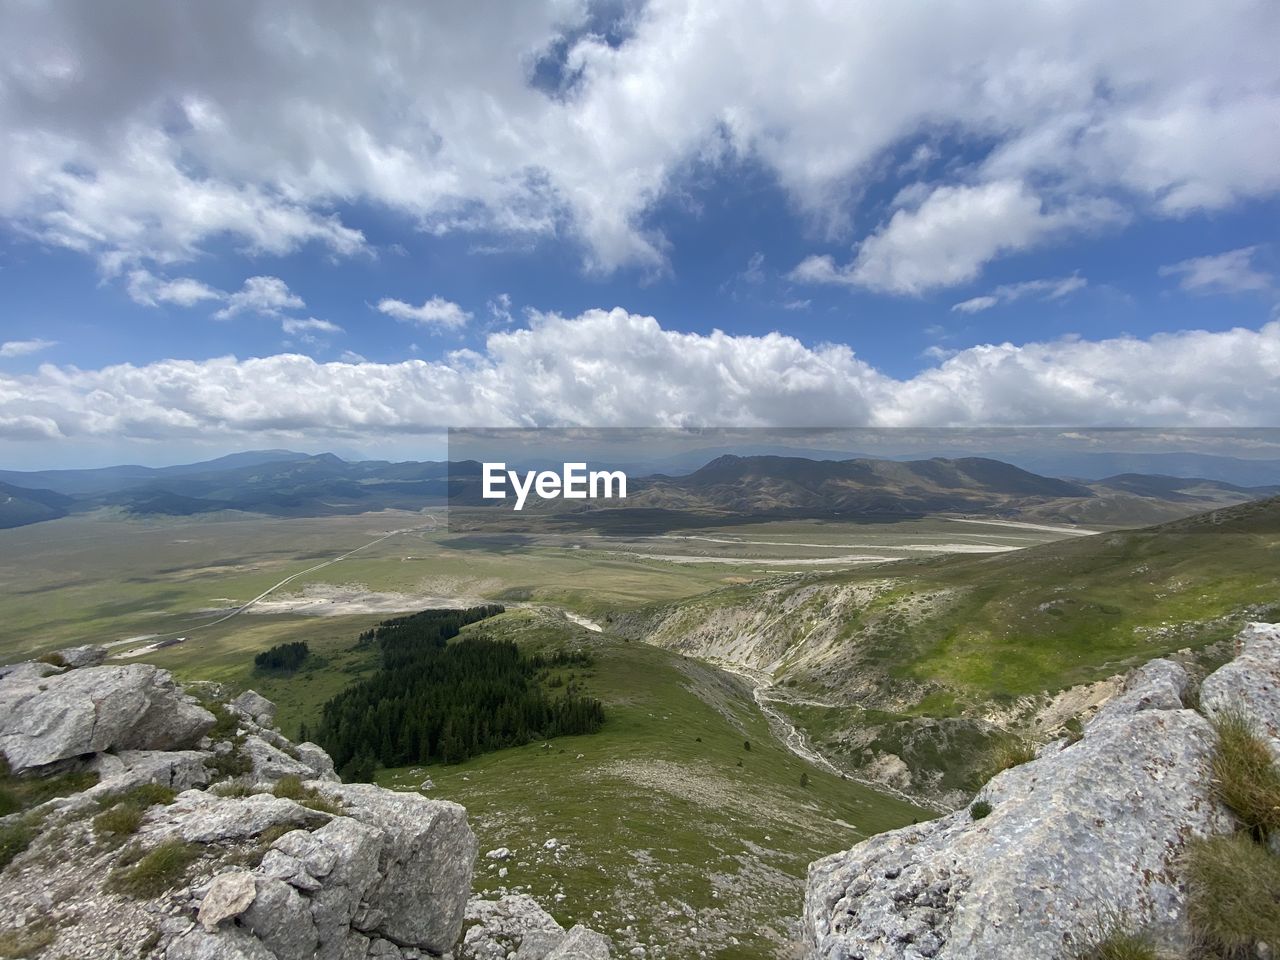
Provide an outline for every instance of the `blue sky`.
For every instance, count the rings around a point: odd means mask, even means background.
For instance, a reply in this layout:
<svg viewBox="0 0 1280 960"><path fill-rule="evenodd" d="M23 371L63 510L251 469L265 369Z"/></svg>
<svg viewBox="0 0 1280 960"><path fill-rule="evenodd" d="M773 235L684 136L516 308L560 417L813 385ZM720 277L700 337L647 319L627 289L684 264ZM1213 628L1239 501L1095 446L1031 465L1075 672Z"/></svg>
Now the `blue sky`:
<svg viewBox="0 0 1280 960"><path fill-rule="evenodd" d="M472 5L389 3L367 18L318 4L174 5L168 16L83 2L14 4L1 15L0 119L9 148L0 167L0 456L17 467L124 459L158 462L263 445L405 455L445 425L932 425L985 423L1271 425L1280 406L1277 216L1280 212L1280 71L1270 48L1280 17L1269 3L1109 5L1082 2L1050 10L1003 2L943 5L928 19L894 4L540 3L482 18Z"/></svg>

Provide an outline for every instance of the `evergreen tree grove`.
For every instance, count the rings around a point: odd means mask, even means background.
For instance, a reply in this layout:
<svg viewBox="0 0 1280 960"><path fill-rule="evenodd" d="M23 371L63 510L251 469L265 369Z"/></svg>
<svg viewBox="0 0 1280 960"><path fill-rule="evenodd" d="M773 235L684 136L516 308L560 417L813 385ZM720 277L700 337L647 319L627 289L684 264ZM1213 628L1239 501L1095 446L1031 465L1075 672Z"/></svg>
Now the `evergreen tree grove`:
<svg viewBox="0 0 1280 960"><path fill-rule="evenodd" d="M462 610L430 610L383 622L360 636L360 644L379 646L382 666L376 674L354 684L324 704L319 725L309 732L330 753L344 779L369 779L373 762L386 766L460 762L480 753L564 735L596 732L605 721L601 701L578 694L573 683L561 695L551 698L539 683L539 674L552 667L589 664L590 658L581 653L525 656L513 642L471 637L450 645L463 626L503 611L498 605Z"/></svg>

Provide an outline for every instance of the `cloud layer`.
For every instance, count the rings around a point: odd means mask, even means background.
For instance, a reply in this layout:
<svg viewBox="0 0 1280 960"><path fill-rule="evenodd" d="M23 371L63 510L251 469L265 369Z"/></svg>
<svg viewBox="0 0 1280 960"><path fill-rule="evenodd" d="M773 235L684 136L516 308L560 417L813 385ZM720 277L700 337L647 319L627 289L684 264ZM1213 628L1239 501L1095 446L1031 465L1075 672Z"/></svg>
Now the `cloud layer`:
<svg viewBox="0 0 1280 960"><path fill-rule="evenodd" d="M972 279L991 258L1128 216L1175 216L1223 207L1280 191L1280 60L1274 54L1280 11L1270 0L1026 3L1013 0L939 2L923 17L914 5L882 0L847 5L808 0L649 0L614 27L622 42L606 42L586 1L344 4L317 0L133 5L67 0L57 4L9 3L0 11L0 216L29 236L94 255L107 272L179 261L224 238L252 251L280 254L312 242L344 257L369 248L369 239L338 216L346 204L363 201L400 213L432 232L481 229L526 237L574 236L590 269L663 269L668 244L649 216L692 170L745 159L768 169L804 216L831 231L856 227L851 262L809 261L802 276L912 294ZM859 207L871 186L915 179L889 211ZM143 294L183 304L203 294L190 286Z"/></svg>
<svg viewBox="0 0 1280 960"><path fill-rule="evenodd" d="M222 439L247 445L279 437L325 442L412 434L446 426L764 426L891 426L1008 424L1274 426L1280 405L1280 320L1257 329L1164 334L1145 340L1123 337L1097 342L1069 339L1044 343L983 345L963 350L908 380L891 378L862 360L845 344L810 346L777 332L763 337L681 333L663 329L656 319L616 310L591 310L575 318L537 315L529 328L492 333L483 352L458 351L439 361L320 363L306 356L287 354L254 359L167 360L143 366L119 365L92 371L46 364L28 376L0 376L0 439Z"/></svg>

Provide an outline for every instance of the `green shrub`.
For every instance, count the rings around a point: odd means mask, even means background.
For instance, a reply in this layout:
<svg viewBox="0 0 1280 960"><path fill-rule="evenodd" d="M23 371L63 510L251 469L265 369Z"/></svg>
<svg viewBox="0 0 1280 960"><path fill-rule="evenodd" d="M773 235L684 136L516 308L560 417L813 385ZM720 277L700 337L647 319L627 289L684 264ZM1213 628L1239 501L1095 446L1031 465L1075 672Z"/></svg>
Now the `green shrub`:
<svg viewBox="0 0 1280 960"><path fill-rule="evenodd" d="M59 653L55 652L42 655L37 658L37 661L43 663L60 668L64 668L68 666L66 659Z"/></svg>
<svg viewBox="0 0 1280 960"><path fill-rule="evenodd" d="M163 843L141 857L130 866L117 870L112 879L111 888L139 899L154 898L175 887L185 879L187 869L199 856L196 846L180 840L172 840Z"/></svg>
<svg viewBox="0 0 1280 960"><path fill-rule="evenodd" d="M1280 943L1280 858L1242 834L1194 841L1188 845L1184 858L1188 895L1188 920L1193 936L1203 952L1211 956L1230 958L1254 957L1256 942Z"/></svg>
<svg viewBox="0 0 1280 960"><path fill-rule="evenodd" d="M36 833L31 825L23 821L13 823L0 825L0 870L5 867L29 847Z"/></svg>
<svg viewBox="0 0 1280 960"><path fill-rule="evenodd" d="M304 785L299 777L292 775L281 778L273 788L273 794L277 797L287 798L311 809L335 815L342 813L343 809L341 804L326 797L317 790Z"/></svg>
<svg viewBox="0 0 1280 960"><path fill-rule="evenodd" d="M993 808L989 801L982 799L978 799L970 806L969 811L973 820L981 820L990 814Z"/></svg>
<svg viewBox="0 0 1280 960"><path fill-rule="evenodd" d="M1221 713L1213 720L1217 741L1212 762L1213 787L1222 802L1232 809L1244 824L1252 830L1264 833L1280 829L1280 769L1274 762L1267 744L1258 736L1248 718L1238 710L1229 710Z"/></svg>

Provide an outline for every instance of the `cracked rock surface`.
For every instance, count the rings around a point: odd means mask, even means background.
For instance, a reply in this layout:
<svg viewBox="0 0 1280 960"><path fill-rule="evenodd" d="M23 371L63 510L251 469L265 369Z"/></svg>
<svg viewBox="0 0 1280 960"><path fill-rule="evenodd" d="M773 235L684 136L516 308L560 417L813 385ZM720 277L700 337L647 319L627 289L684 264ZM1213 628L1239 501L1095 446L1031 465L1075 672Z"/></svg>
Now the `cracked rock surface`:
<svg viewBox="0 0 1280 960"><path fill-rule="evenodd" d="M1121 691L1086 724L1079 742L1059 741L1042 748L1036 759L998 774L977 794L992 810L978 819L966 807L936 820L879 835L810 865L803 920L808 956L828 960L964 960L1004 957L1070 958L1091 941L1102 915L1120 915L1148 928L1162 948L1178 953L1188 948L1184 887L1177 861L1189 839L1232 832L1236 820L1211 792L1210 765L1215 737L1208 719L1186 705L1188 678L1181 666L1160 658L1135 671ZM1240 635L1237 658L1203 680L1200 699L1207 714L1230 705L1242 710L1280 745L1280 627L1254 624Z"/></svg>

